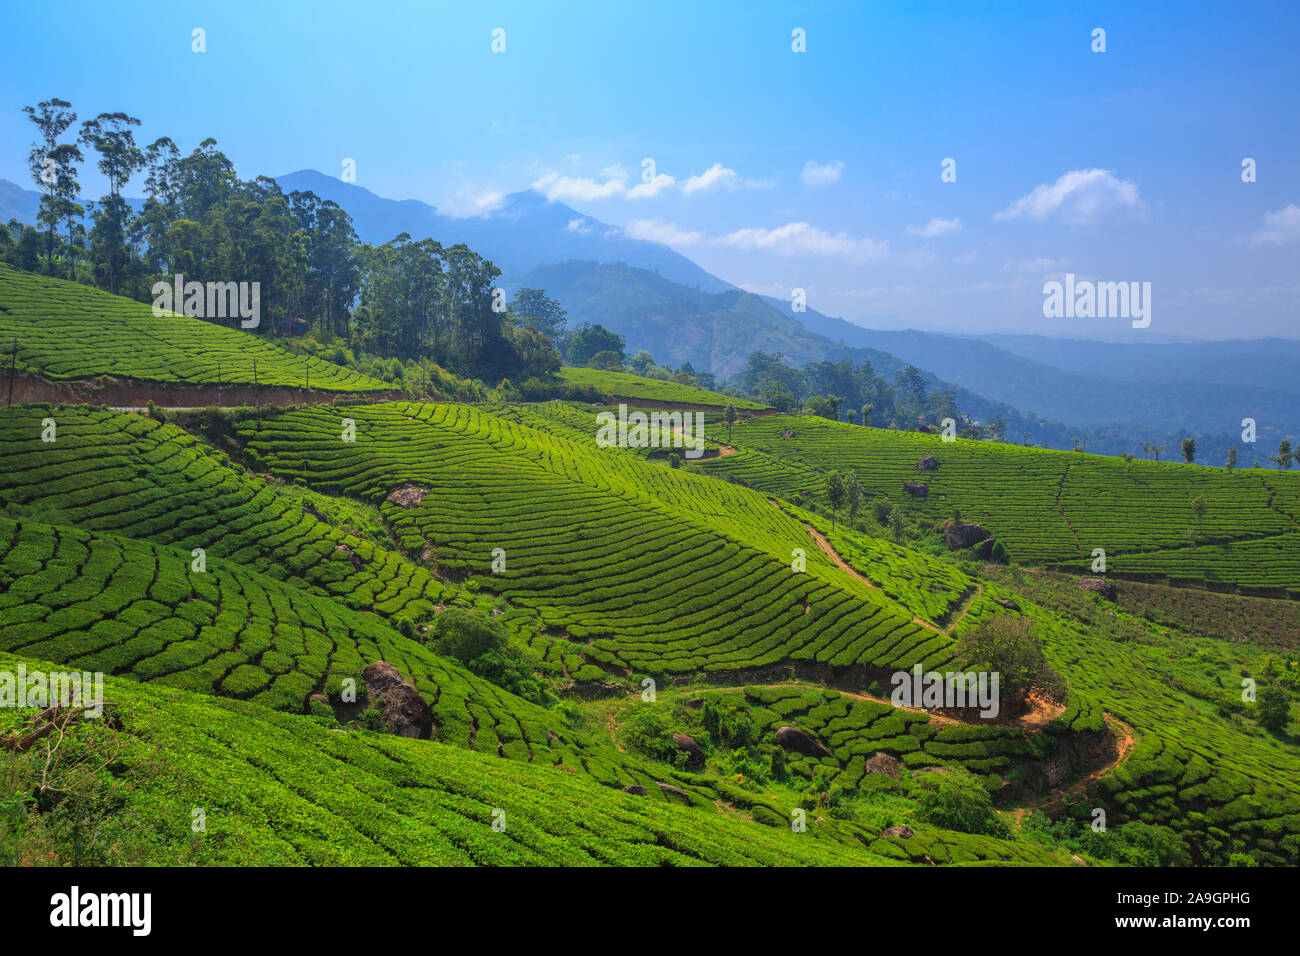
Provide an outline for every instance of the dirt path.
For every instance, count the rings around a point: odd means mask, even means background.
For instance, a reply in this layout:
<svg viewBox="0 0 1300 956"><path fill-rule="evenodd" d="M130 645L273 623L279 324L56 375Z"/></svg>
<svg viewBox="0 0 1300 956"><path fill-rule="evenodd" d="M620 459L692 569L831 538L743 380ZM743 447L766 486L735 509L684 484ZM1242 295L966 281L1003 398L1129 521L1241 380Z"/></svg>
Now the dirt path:
<svg viewBox="0 0 1300 956"><path fill-rule="evenodd" d="M880 586L852 567L836 550L825 537L810 524L805 524L805 528L818 545L819 549L830 558L843 571L872 588L882 590ZM917 624L940 634L948 634L949 632L924 619L914 615L912 621ZM900 601L900 606L905 607Z"/></svg>
<svg viewBox="0 0 1300 956"><path fill-rule="evenodd" d="M626 749L618 740L616 734L616 726L615 717L612 712L607 719L606 725L612 743L620 753L625 753Z"/></svg>
<svg viewBox="0 0 1300 956"><path fill-rule="evenodd" d="M1029 699L1029 706L1025 712L1017 718L1016 725L1030 733L1037 732L1066 711L1066 704L1055 702L1036 694L1030 694Z"/></svg>
<svg viewBox="0 0 1300 956"><path fill-rule="evenodd" d="M1116 767L1121 762L1126 759L1134 748L1137 738L1132 729L1108 713L1104 713L1104 718L1107 725L1115 735L1117 741L1116 756L1105 764L1073 782L1069 786L1053 790L1046 796L1032 803L1016 808L1013 815L1017 828L1021 825L1023 818L1031 810L1038 809L1060 798L1081 793L1088 785Z"/></svg>
<svg viewBox="0 0 1300 956"><path fill-rule="evenodd" d="M753 684L738 686L715 687L709 686L701 689L709 691L743 691L746 686L759 686L771 688L828 689L846 697L861 701L894 706L898 709L926 715L938 724L956 724L971 723L926 708L896 706L888 699L867 694L823 685L817 683L779 682L772 684ZM1009 723L997 725L1024 730L1028 734L1037 733L1065 710L1065 706L1031 694L1029 709Z"/></svg>
<svg viewBox="0 0 1300 956"><path fill-rule="evenodd" d="M709 454L706 448L701 458L724 457L736 454L736 448L719 442L715 442L719 451L716 456ZM674 435L682 436L685 441L684 431L681 426L672 426L670 429Z"/></svg>
<svg viewBox="0 0 1300 956"><path fill-rule="evenodd" d="M968 589L968 593L964 594L959 605L961 609L955 618L945 626L944 632L950 635L954 632L957 626L970 610L974 603L983 593L983 584L977 580L973 587Z"/></svg>
<svg viewBox="0 0 1300 956"><path fill-rule="evenodd" d="M400 391L350 392L263 385L256 388L250 384L231 384L151 383L107 376L94 379L63 382L48 382L41 379L19 376L14 379L14 403L42 402L78 404L102 404L121 409L144 409L151 400L158 406L173 408L205 408L211 406L236 407L332 404L341 399L358 398L371 402L395 400L404 397Z"/></svg>

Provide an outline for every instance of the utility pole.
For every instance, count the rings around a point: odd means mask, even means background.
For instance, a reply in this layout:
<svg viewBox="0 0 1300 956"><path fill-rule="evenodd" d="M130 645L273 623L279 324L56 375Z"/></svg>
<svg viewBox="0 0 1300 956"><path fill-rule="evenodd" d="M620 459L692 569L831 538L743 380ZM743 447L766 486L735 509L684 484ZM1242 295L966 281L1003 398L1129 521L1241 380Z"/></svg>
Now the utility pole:
<svg viewBox="0 0 1300 956"><path fill-rule="evenodd" d="M11 356L11 366L9 380L7 406L12 406L13 389L16 367L16 356L18 344L17 339L14 340Z"/></svg>
<svg viewBox="0 0 1300 956"><path fill-rule="evenodd" d="M257 362L255 357L253 360L253 381L254 385L256 409L260 417L260 393L258 385L257 368Z"/></svg>
<svg viewBox="0 0 1300 956"><path fill-rule="evenodd" d="M222 406L221 366L219 360L217 363L216 376L217 380L218 398L217 406Z"/></svg>

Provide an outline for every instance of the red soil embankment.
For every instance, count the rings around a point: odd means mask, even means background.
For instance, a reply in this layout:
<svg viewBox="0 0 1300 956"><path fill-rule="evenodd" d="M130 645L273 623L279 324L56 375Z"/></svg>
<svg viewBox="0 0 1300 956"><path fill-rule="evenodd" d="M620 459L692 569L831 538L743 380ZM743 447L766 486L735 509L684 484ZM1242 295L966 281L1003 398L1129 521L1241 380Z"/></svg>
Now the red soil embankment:
<svg viewBox="0 0 1300 956"><path fill-rule="evenodd" d="M404 397L399 391L345 392L269 386L227 385L223 386L140 382L112 377L56 383L29 377L15 377L13 381L13 403L102 404L117 407L144 407L151 401L160 406L179 407L235 406L325 404L348 398L362 398L373 401L385 401ZM8 380L0 377L0 395L8 397Z"/></svg>

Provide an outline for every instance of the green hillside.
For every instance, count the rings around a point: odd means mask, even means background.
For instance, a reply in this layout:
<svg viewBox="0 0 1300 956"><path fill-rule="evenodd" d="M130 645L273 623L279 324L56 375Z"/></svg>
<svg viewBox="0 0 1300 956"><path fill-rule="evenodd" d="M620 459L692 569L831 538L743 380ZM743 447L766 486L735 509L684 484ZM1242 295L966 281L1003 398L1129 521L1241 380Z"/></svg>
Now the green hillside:
<svg viewBox="0 0 1300 956"><path fill-rule="evenodd" d="M109 376L151 383L202 385L253 385L259 385L352 393L382 391L390 385L316 358L294 354L260 336L199 319L176 315L154 317L151 305L78 284L0 266L0 342L7 357L17 342L17 369L21 374L58 382Z"/></svg>
<svg viewBox="0 0 1300 956"><path fill-rule="evenodd" d="M727 475L765 493L822 499L825 476L834 468L852 468L871 497L899 505L911 516L938 523L959 511L964 520L986 526L1016 561L1088 571L1096 548L1105 549L1107 571L1300 594L1300 474L1260 469L1227 470L1039 449L961 439L946 443L940 436L851 426L815 417L770 416L737 423L730 435L738 453L701 464L711 472ZM903 490L907 480L928 486L924 499ZM920 470L917 463L929 454L939 463L935 470ZM1199 517L1192 501L1203 496L1206 512ZM726 434L716 426L709 434L716 439Z"/></svg>
<svg viewBox="0 0 1300 956"><path fill-rule="evenodd" d="M911 621L912 614L875 590L844 576L810 541L803 528L756 492L616 455L514 424L468 406L391 403L347 410L357 423L357 441L339 441L341 411L309 409L239 425L250 454L280 476L379 505L405 550L414 553L428 548L441 571L470 574L587 645L586 653L607 666L670 674L750 668L791 659L877 666L941 665L951 658L950 639ZM427 492L417 508L405 508L383 501L391 491L407 483ZM807 573L792 571L792 548L806 550ZM505 550L506 571L491 573L494 548Z"/></svg>
<svg viewBox="0 0 1300 956"><path fill-rule="evenodd" d="M575 860L547 842L570 818L564 809L494 845L490 809L525 812L499 794L531 789L556 806L611 804L582 850L596 862L647 862L670 847L675 862L1067 862L1070 854L1130 860L1151 827L1190 862L1225 862L1234 852L1268 864L1300 860L1300 755L1290 738L1269 737L1231 697L1236 674L1271 681L1266 649L1155 623L1071 590L1059 596L1012 571L994 576L833 521L816 504L815 455L827 437L874 443L861 460L866 493L915 469L915 453L933 448L942 465L922 478L950 480L937 519L958 502L974 516L1003 502L986 491L1019 480L1022 519L998 535L1051 524L1031 514L1030 474L1060 486L1052 462L1110 485L1109 514L1150 507L1150 483L1211 476L1223 490L1261 485L1262 475L1134 464L1135 478L1111 472L1103 459L849 428L806 418L759 418L733 427L735 453L681 470L593 442L593 408L399 403L179 416L174 423L86 408L25 406L0 414L0 651L134 680L154 690L118 683L115 698L164 693L171 722L127 723L129 732L178 752L164 793L125 774L130 812L120 817L133 839L161 824L151 812L176 793L228 808L200 846L176 834L148 842L167 860L323 862ZM956 641L990 619L1026 617L1066 687L1059 706L1034 725L956 723L890 707L885 675L916 663L938 669L957 663ZM531 703L434 652L429 631L449 604L496 616L559 704ZM367 731L306 699L323 692L337 708L343 682L379 658L394 664L431 706L436 741L406 741ZM1001 810L979 833L933 824L918 793L935 768L969 772ZM622 808L641 825L662 806L674 839L643 852L624 843ZM455 781L464 762L488 808L483 842L447 841L415 826L460 833L484 812ZM775 731L791 723L819 742L825 755L776 757ZM285 788L307 796L301 823L267 829L264 815ZM337 762L368 766L385 765L345 798L324 782ZM688 768L656 742L673 729L703 743L703 765ZM706 850L692 840L720 822L754 836L743 854L719 831ZM800 850L788 852L790 809L804 806L814 821ZM1092 808L1104 807L1116 834L1110 844L1086 836ZM332 837L364 822L375 846L345 850ZM1045 781L1079 779L1099 759L1103 771L1066 793ZM659 679L660 703L640 701L642 675ZM425 842L405 847L386 823L403 814L424 814L392 830ZM763 440L780 453L790 430L806 458L765 453ZM882 754L899 762L899 778L868 772ZM734 465L754 489L710 476ZM1288 499L1282 487L1258 506L1266 517ZM13 832L17 845L41 832L38 820ZM40 441L46 417L57 422L56 441ZM1032 809L1051 796L1055 824ZM1146 482L1132 502L1119 493L1135 480ZM193 570L192 549L206 549L206 569ZM344 441L343 417L356 422L355 441Z"/></svg>
<svg viewBox="0 0 1300 956"><path fill-rule="evenodd" d="M725 407L728 403L741 411L747 410L756 411L767 407L753 401L674 382L652 379L628 373L575 367L565 367L560 370L561 377L574 384L593 387L614 398L633 400L637 399L680 404Z"/></svg>
<svg viewBox="0 0 1300 956"><path fill-rule="evenodd" d="M68 744L70 760L112 753L114 769L101 771L99 789L118 804L99 825L104 842L78 851L84 864L177 863L216 865L879 865L889 862L858 844L819 839L602 787L589 778L526 762L504 761L450 745L362 731L338 733L308 717L276 713L250 703L108 679L105 698L116 705L117 720L77 725ZM58 820L40 821L14 842L0 841L0 861L10 865L40 861L59 841ZM34 772L28 761L0 757L16 778ZM40 662L0 654L0 667L39 666ZM195 809L203 812L205 832L191 832ZM5 711L0 730L7 730L13 718Z"/></svg>
<svg viewBox="0 0 1300 956"><path fill-rule="evenodd" d="M397 795L413 787L433 801L431 826L441 833L456 822L429 791L460 786L441 782L472 750L511 762L524 773L488 778L512 781L502 789L542 787L547 801L563 804L574 780L589 780L612 790L640 786L639 804L682 805L697 815L678 828L674 847L685 846L722 801L734 808L726 824L750 819L762 862L881 862L852 849L864 843L861 827L827 821L805 839L819 845L804 852L777 850L787 807L725 781L637 759L549 711L509 695L368 618L255 573L219 562L194 572L187 551L0 517L1 654L18 653L25 666L100 671L109 675L109 701L128 707L127 731L168 752L165 781L157 780L158 766L131 791L125 816L134 841L156 826L171 832L147 838L164 861L231 862L270 852L270 862L361 862L369 858L309 840L307 834L358 826L364 815L349 808L369 805L373 828L391 819L383 804L420 807ZM443 750L387 753L399 762L363 788L362 802L338 802L339 790L319 787L335 761L351 764L350 743L318 743L326 729L343 732L331 717L307 706L307 694L324 693L337 700L343 679L358 679L364 663L381 659L396 665L432 706L436 741L418 744ZM1040 849L920 826L917 845L877 840L884 855L907 859L924 851L943 859L1017 858L1061 862ZM153 812L179 791L210 814L223 807L212 847L187 845ZM285 788L301 795L317 791L324 802L296 824L253 835ZM893 750L939 734L917 762L962 764L962 756L942 749L951 735L915 714L911 737L873 744ZM428 856L428 847L404 852L378 829L373 837L383 852L371 862L446 862L464 858ZM645 862L635 856L621 856L618 825L604 819L594 843L605 855L594 862ZM287 748L264 727L241 721L229 729L231 706L225 700L252 708L235 711L293 734L298 742ZM116 679L125 678L186 692L178 697L158 697ZM748 858L729 852L700 861L738 863ZM373 742L380 736L348 728L346 739ZM23 766L0 753L0 764L21 775ZM134 781L130 760L111 775ZM485 847L477 862L504 862ZM272 711L313 715L287 722ZM531 780L529 774L548 766L551 775ZM530 825L523 830L524 843L537 837ZM161 720L140 720L144 709ZM484 775L470 764L463 773ZM99 728L83 732L97 741ZM503 796L493 806L510 807ZM872 728L879 737L887 722Z"/></svg>

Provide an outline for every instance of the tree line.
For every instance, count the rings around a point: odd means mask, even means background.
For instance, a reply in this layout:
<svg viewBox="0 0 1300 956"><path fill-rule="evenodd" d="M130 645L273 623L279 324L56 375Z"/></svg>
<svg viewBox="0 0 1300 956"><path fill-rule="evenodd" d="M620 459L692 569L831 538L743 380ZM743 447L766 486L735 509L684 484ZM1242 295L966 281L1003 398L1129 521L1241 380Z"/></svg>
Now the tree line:
<svg viewBox="0 0 1300 956"><path fill-rule="evenodd" d="M41 196L36 223L0 227L0 258L15 267L75 281L151 303L154 285L182 273L187 281L259 283L262 320L257 332L273 338L311 335L325 344L343 343L356 352L405 361L429 359L460 374L486 379L548 377L561 363L552 339L564 330L552 321L555 304L536 289L526 301L506 304L494 284L501 270L462 243L445 248L433 239L414 240L405 233L379 246L361 242L345 209L308 191L284 192L272 178L240 179L232 162L209 137L186 155L169 136L141 145L135 137L141 121L124 113L102 113L80 123L70 101L53 98L23 109L37 131L27 163ZM80 174L88 153L109 184L107 194L91 202L83 198ZM144 199L133 203L124 199L124 189L142 177Z"/></svg>

